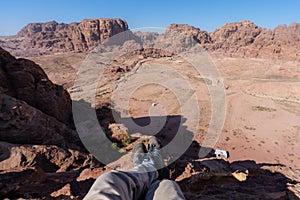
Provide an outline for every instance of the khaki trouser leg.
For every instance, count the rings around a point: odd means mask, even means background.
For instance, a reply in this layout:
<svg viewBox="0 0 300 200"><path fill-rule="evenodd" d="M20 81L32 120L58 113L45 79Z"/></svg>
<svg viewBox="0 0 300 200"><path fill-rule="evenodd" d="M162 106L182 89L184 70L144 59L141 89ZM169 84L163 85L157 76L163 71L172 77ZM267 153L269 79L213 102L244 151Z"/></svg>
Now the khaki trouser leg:
<svg viewBox="0 0 300 200"><path fill-rule="evenodd" d="M104 200L135 200L145 195L145 194L150 187L153 182L158 178L158 174L155 168L151 165L140 165L128 171L116 171L114 170L99 176L95 182L90 189L88 193L83 200L95 200L99 199Z"/></svg>
<svg viewBox="0 0 300 200"><path fill-rule="evenodd" d="M166 179L160 181L159 180L155 181L148 190L145 200L166 200L164 199L171 200L184 200L185 198L178 184L174 181Z"/></svg>

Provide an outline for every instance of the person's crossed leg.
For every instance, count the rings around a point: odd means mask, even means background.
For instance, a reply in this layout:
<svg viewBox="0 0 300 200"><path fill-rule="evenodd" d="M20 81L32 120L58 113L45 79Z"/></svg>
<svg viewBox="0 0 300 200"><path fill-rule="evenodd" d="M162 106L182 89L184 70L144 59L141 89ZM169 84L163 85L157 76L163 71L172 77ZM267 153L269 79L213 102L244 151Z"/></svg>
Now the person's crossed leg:
<svg viewBox="0 0 300 200"><path fill-rule="evenodd" d="M133 169L126 171L119 171L113 170L98 177L97 179L88 192L84 199L87 200L95 199L108 200L133 200L144 199L148 200L153 199L162 200L166 199L175 200L180 200L185 199L183 194L176 182L167 179L169 176L169 172L164 163L160 153L160 144L156 137L152 136L149 140L148 153L144 144L140 143L136 144L132 151L132 161L134 165Z"/></svg>

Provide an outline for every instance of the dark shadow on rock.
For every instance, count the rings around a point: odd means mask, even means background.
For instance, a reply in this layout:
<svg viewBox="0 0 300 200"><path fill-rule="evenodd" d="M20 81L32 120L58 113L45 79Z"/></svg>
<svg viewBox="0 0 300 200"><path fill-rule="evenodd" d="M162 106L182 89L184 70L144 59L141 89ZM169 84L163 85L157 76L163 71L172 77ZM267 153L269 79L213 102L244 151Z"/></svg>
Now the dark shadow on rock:
<svg viewBox="0 0 300 200"><path fill-rule="evenodd" d="M272 168L280 167L283 169L288 168L281 165L262 163L264 164L258 164L254 161L248 160L230 163L226 161L218 159L213 160L197 161L203 166L193 172L195 174L185 178L178 182L183 191L187 199L223 199L228 197L231 199L299 199L296 194L289 190L288 187L292 185L299 184L297 181L293 180L282 173L274 170ZM241 182L234 178L231 173L236 171L249 173L248 174L246 181ZM214 167L215 163L219 165L218 167ZM209 164L204 162L213 162ZM196 163L191 162L192 165Z"/></svg>
<svg viewBox="0 0 300 200"><path fill-rule="evenodd" d="M0 199L63 199L83 199L96 179L90 178L85 180L79 181L77 179L82 171L83 170L73 170L65 172L59 172L47 173L39 168L28 168L26 169L19 169L13 170L9 172L4 173L0 173Z"/></svg>
<svg viewBox="0 0 300 200"><path fill-rule="evenodd" d="M170 148L164 153L168 156L179 156L170 166L172 174L172 179L181 178L179 184L188 199L224 199L224 197L229 197L232 199L297 199L298 197L292 192L288 190L288 185L297 183L281 173L273 171L265 167L278 167L268 163L258 164L249 160L230 163L221 159L215 159L214 150L208 147L203 147L196 141L194 141L194 135L185 124L187 119L179 115L172 116L149 116L134 118L120 118L115 123L122 123L127 127L130 134L137 133L144 135L154 135L158 137L164 147L175 144L175 149ZM96 112L99 122L104 130L109 131L108 125L115 122L109 105L105 105L100 108ZM236 171L243 172L248 174L246 181L240 182L231 175ZM199 157L200 148L206 148L208 154L204 157ZM151 130L152 122L161 122L161 124L157 125L161 127L157 132L155 124ZM72 187L76 190L81 187L75 182ZM87 181L86 186L81 186L87 189L93 181ZM184 151L176 149L181 145L185 146ZM146 127L150 127L150 129L143 129ZM134 125L131 124L133 121Z"/></svg>
<svg viewBox="0 0 300 200"><path fill-rule="evenodd" d="M108 121L109 115L104 115L105 111L110 112L110 109L107 105L107 108L103 106L97 109L91 106L91 104L83 100L78 101L73 101L73 117L77 132L80 138L82 143L86 149L96 157L101 163L106 164L114 161L119 159L123 154L118 151L118 149L114 147L112 142L107 135L108 125L114 121L109 119Z"/></svg>
<svg viewBox="0 0 300 200"><path fill-rule="evenodd" d="M5 142L1 142L0 140L0 162L5 160L9 158L11 155L11 153L9 149L13 146L12 144Z"/></svg>
<svg viewBox="0 0 300 200"><path fill-rule="evenodd" d="M146 135L150 136L153 135L160 139L161 142L164 147L168 146L169 144L177 148L169 148L169 150L174 150L174 152L170 151L166 153L169 155L176 154L182 154L182 156L187 156L190 158L196 159L199 158L199 153L201 148L205 149L206 152L208 152L205 158L214 156L213 152L214 152L212 148L207 147L203 147L196 141L194 141L194 133L188 130L188 126L184 125L187 119L180 115L171 115L169 116L150 116L135 118L122 118L121 122L127 127L130 134L138 132L142 135ZM157 131L153 131L148 129L145 130L144 128L150 125L152 121L159 123L161 122L164 123L163 125L159 124L157 126L163 127ZM131 120L137 125L141 127L140 129L135 127L131 127L131 124L126 123ZM154 127L155 130L156 124L149 126ZM178 152L177 147L179 150Z"/></svg>
<svg viewBox="0 0 300 200"><path fill-rule="evenodd" d="M88 192L91 187L95 181L96 180L91 178L83 181L81 181L79 182L75 180L74 181L70 183L71 187L71 193L75 196L79 196L83 198Z"/></svg>
<svg viewBox="0 0 300 200"><path fill-rule="evenodd" d="M188 143L189 145L179 158L169 166L173 181L182 175L182 179L179 183L185 194L188 199L223 199L227 197L234 199L300 199L293 192L288 189L290 184L297 184L297 182L291 179L282 173L271 169L277 167L288 168L282 165L265 163L257 164L256 162L248 160L230 163L222 159L215 158L214 149L207 147L203 147L198 142L193 140L194 135L184 124L187 119L179 115L173 116L158 116L144 117L125 119L121 119L125 126L127 120L133 120L138 126L145 127L149 126L152 121L160 122L164 123L163 127L157 132L152 132L148 130L144 131L138 131L143 135L156 135L161 141L163 146L170 145L175 138L178 142L177 145ZM246 181L238 181L231 173L240 171L242 176L248 174ZM208 153L205 157L200 157L199 154L201 147ZM130 133L136 132L135 127L127 126ZM173 152L167 152L167 156L172 155ZM175 154L178 153L175 148Z"/></svg>
<svg viewBox="0 0 300 200"><path fill-rule="evenodd" d="M163 147L163 157L169 159L168 163L171 174L171 179L175 180L177 176L183 173L189 161L201 158L208 158L215 157L214 153L214 149L209 147L205 147L201 146L198 142L194 140L194 133L188 130L188 126L184 125L187 119L180 115L174 115L170 116L153 116L149 117L129 118L122 118L120 121L127 127L130 134L138 132L142 135L147 135L149 136L154 135L159 138ZM163 125L160 124L156 125L162 127L157 132L153 131L150 127L156 128L155 124L149 127L152 122L157 123L163 123ZM204 152L208 153L203 157L199 157L200 149ZM131 125L131 119L137 126L142 127L140 128ZM144 129L145 126L149 128Z"/></svg>
<svg viewBox="0 0 300 200"><path fill-rule="evenodd" d="M112 109L110 104L103 104L95 109L88 102L82 101L73 101L73 106L76 105L76 108L73 107L73 112L74 120L76 125L77 131L82 128L80 135L83 141L82 134L86 138L91 138L88 140L97 141L95 134L100 131L104 132L105 142L101 141L98 141L98 145L105 145L110 151L112 143L113 143L109 126L112 123L122 124L127 128L130 135L137 133L141 135L148 136L154 135L160 139L162 146L166 147L163 152L166 157L176 158L187 157L198 160L200 149L206 153L205 158L214 156L214 150L211 148L202 146L196 141L194 141L194 133L189 130L185 124L187 120L186 118L180 115L160 116L149 116L133 118L121 118L119 113ZM116 155L115 160L117 160L120 155ZM93 151L93 147L87 150ZM177 159L171 159L171 162L175 161ZM86 140L84 143L86 146ZM135 138L131 139L134 141Z"/></svg>
<svg viewBox="0 0 300 200"><path fill-rule="evenodd" d="M38 169L32 168L24 169L17 171L8 172L0 175L1 188L0 193L0 198L3 199L7 198L12 199L24 198L28 199L29 198L36 198L47 197L49 198L51 193L61 188L65 184L70 181L74 179L78 176L78 172L74 171L61 173L46 173ZM60 180L59 182L56 180Z"/></svg>

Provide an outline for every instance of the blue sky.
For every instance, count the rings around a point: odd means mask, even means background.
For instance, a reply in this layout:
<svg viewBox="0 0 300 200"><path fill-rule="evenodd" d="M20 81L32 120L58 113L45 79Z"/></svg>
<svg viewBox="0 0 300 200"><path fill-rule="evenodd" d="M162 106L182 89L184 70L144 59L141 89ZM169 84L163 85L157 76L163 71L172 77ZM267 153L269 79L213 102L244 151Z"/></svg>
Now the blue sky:
<svg viewBox="0 0 300 200"><path fill-rule="evenodd" d="M284 0L280 1L274 0L205 0L178 1L176 0L145 1L105 0L103 1L91 0L10 0L8 1L1 1L0 24L0 35L11 35L15 34L25 25L32 22L44 22L52 20L68 23L73 22L79 22L83 19L88 18L120 18L125 19L128 23L130 28L153 27L165 27L172 23L180 23L189 24L210 32L226 23L230 22L241 21L248 18L259 26L272 29L279 24L289 24L293 22L300 22L300 0Z"/></svg>

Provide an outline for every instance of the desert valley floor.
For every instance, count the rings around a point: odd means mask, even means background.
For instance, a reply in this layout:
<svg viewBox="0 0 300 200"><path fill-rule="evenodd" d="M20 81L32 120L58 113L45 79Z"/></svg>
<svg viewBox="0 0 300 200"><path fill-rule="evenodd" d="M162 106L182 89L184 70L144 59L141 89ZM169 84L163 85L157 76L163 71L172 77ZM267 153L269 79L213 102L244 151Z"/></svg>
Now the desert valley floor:
<svg viewBox="0 0 300 200"><path fill-rule="evenodd" d="M291 61L243 58L214 58L213 60L220 72L226 87L226 105L227 109L225 125L219 140L215 148L225 149L229 151L231 156L229 160L234 161L244 159L254 160L258 162L273 163L281 163L296 169L300 168L300 148L300 128L299 124L300 118L300 63L295 61ZM59 54L29 58L41 66L53 82L64 86L71 89L81 62L85 59L86 54ZM151 89L147 88L143 91L140 91L132 104L133 116L140 116L147 113L140 108L147 107L153 102L164 99L163 105L169 107L174 104L172 96L169 97L158 92L153 88ZM167 59L148 60L150 64L154 62L164 65L172 65ZM184 67L180 67L178 63L173 63L177 69L184 71ZM204 128L208 124L203 124Z"/></svg>

